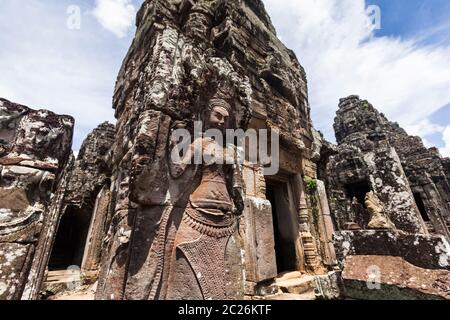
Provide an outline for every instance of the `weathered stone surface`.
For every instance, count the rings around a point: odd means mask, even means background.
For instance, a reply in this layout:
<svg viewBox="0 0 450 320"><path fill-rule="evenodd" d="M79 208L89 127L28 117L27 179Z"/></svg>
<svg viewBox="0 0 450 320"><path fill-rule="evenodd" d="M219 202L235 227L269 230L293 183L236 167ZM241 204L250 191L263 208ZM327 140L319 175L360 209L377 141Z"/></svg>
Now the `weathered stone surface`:
<svg viewBox="0 0 450 320"><path fill-rule="evenodd" d="M450 246L443 236L435 236L415 234L409 234L401 231L383 230L367 230L365 231L343 231L335 233L335 244L339 259L342 267L346 257L350 255L363 255L396 256L401 257L410 263L416 266L427 269L446 269L450 270Z"/></svg>
<svg viewBox="0 0 450 320"><path fill-rule="evenodd" d="M272 232L267 232L267 226L273 225L270 202L266 200L261 200L258 198L248 197L246 201L246 213L244 220L247 225L245 230L253 231L254 235L247 235L249 239L255 239L255 241L246 241L246 255L245 260L247 264L246 270L248 271L247 276L248 281L251 281L256 283L275 278L277 276L275 251L273 251L274 241L274 236Z"/></svg>
<svg viewBox="0 0 450 320"><path fill-rule="evenodd" d="M305 276L300 275L300 276L294 278L288 279L276 279L275 284L280 288L282 292L287 293L298 294L302 294L309 291L315 287L315 276L309 276L305 275Z"/></svg>
<svg viewBox="0 0 450 320"><path fill-rule="evenodd" d="M450 158L444 158L442 161L443 168L445 173L447 177L448 180L450 176Z"/></svg>
<svg viewBox="0 0 450 320"><path fill-rule="evenodd" d="M443 159L435 148L427 149L419 138L410 136L396 124L390 122L369 103L354 95L341 100L334 124L338 145L329 144L312 126L308 101L306 74L294 54L281 43L260 0L145 0L138 14L136 36L119 72L113 102L118 126L103 123L87 137L76 160L69 155L74 120L44 110L38 111L0 99L0 299L35 299L42 288L46 268L62 268L57 262L59 255L67 253L58 241L65 236L63 225L68 217L75 218L79 228L70 261L80 266L82 280L89 285L98 281L96 299L237 299L284 298L337 299L346 291L348 297L359 299L448 299L450 195L450 159ZM202 133L207 129L263 129L279 135L279 173L265 177L265 163L245 161L243 165L174 163L170 153L180 151L171 134L179 128L193 135L195 121L203 120ZM381 291L367 289L367 269L375 265L381 269ZM218 145L214 139L197 136L189 145L190 151L207 150L208 145ZM211 153L236 157L237 146L220 146ZM243 150L263 149L260 135L257 141L246 141ZM278 143L271 136L269 146ZM48 274L61 274L59 269ZM273 296L284 291L290 294Z"/></svg>
<svg viewBox="0 0 450 320"><path fill-rule="evenodd" d="M25 284L24 278L26 278L30 268L32 257L34 253L33 251L34 247L31 245L24 245L16 243L0 243L0 300L19 300L21 297L21 293Z"/></svg>
<svg viewBox="0 0 450 320"><path fill-rule="evenodd" d="M341 270L337 271L332 271L325 275L319 275L315 277L315 294L318 299L327 300L335 300L343 298L344 289L342 281Z"/></svg>
<svg viewBox="0 0 450 320"><path fill-rule="evenodd" d="M0 111L2 115L0 122L0 144L4 150L0 160L0 165L20 165L53 172L61 170L62 166L67 159L67 148L71 146L72 134L74 122L73 118L66 116L60 116L46 110L32 110L24 106L12 103L4 99L0 98Z"/></svg>
<svg viewBox="0 0 450 320"><path fill-rule="evenodd" d="M353 299L392 300L439 300L450 299L450 271L446 270L434 270L419 268L407 262L403 259L399 257L369 255L371 256L358 255L346 257L345 266L342 276L344 281L346 296Z"/></svg>
<svg viewBox="0 0 450 320"><path fill-rule="evenodd" d="M47 262L46 257L50 249L57 221L54 217L55 208L59 206L60 200L58 195L64 187L65 174L64 169L69 162L74 120L68 116L60 116L46 110L33 110L27 107L10 102L4 99L0 99L0 248L0 268L4 277L0 279L1 294L0 299L32 299L36 298Z"/></svg>
<svg viewBox="0 0 450 320"><path fill-rule="evenodd" d="M97 195L110 178L112 171L111 165L112 147L115 137L115 126L108 123L103 123L93 130L83 142L73 169L70 174L65 199L65 205L75 205L79 207L88 206L92 207L96 199Z"/></svg>

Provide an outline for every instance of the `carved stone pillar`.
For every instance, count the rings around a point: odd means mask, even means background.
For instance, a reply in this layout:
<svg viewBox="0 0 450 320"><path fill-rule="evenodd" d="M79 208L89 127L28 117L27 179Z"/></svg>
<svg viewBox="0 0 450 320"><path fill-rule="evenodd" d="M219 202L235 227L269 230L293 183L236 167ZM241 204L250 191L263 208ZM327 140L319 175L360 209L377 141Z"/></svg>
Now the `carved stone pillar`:
<svg viewBox="0 0 450 320"><path fill-rule="evenodd" d="M310 209L308 205L306 192L304 188L303 182L301 178L301 175L297 175L296 179L300 188L299 204L298 209L299 214L300 234L302 241L304 251L306 268L311 271L315 270L318 264L318 255L315 240L311 233L310 224Z"/></svg>
<svg viewBox="0 0 450 320"><path fill-rule="evenodd" d="M330 209L328 202L325 185L323 181L317 180L317 195L319 202L319 233L324 255L323 260L324 264L328 266L333 266L337 265L336 255L333 243L333 238L334 228L331 216Z"/></svg>
<svg viewBox="0 0 450 320"><path fill-rule="evenodd" d="M108 213L108 209L110 198L110 193L109 189L106 185L100 192L97 198L90 226L85 248L83 260L81 268L84 282L89 283L95 282L98 276L100 265L101 251L103 242L106 232L105 230Z"/></svg>

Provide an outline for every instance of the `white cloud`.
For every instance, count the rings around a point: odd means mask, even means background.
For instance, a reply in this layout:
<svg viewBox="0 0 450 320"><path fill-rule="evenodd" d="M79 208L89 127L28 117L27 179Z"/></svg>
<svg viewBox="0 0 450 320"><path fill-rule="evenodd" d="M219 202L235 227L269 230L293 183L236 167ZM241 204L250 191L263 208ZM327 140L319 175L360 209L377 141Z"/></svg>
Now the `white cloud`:
<svg viewBox="0 0 450 320"><path fill-rule="evenodd" d="M306 69L309 84L310 100L315 126L324 132L328 139L333 140L332 124L339 98L352 94L357 94L370 102L393 121L397 121L412 134L424 137L430 134L443 131L443 128L432 123L427 118L450 102L450 46L418 45L423 39L423 33L416 39L404 39L388 37L374 37L372 29L367 23L364 0L264 0L267 9L280 35L285 41L286 45L295 51L301 63Z"/></svg>
<svg viewBox="0 0 450 320"><path fill-rule="evenodd" d="M66 27L67 14L66 9L72 0L49 1L33 0L24 1L10 0L0 0L0 74L0 96L17 103L23 104L35 109L44 108L59 114L68 114L75 118L74 148L78 150L82 141L93 128L105 121L114 122L114 113L111 104L115 80L123 58L128 48L131 39L116 40L111 41L110 37L104 37L93 17L83 17L81 30L71 30ZM14 18L20 11L21 19Z"/></svg>
<svg viewBox="0 0 450 320"><path fill-rule="evenodd" d="M445 128L445 127L438 124L432 123L429 119L425 118L426 119L419 119L413 123L404 125L404 129L408 132L424 137L426 137L432 135L436 133L440 133L442 134ZM432 146L434 145L429 145Z"/></svg>
<svg viewBox="0 0 450 320"><path fill-rule="evenodd" d="M443 138L445 145L444 147L440 149L441 154L446 157L450 157L450 126L447 126L443 133Z"/></svg>
<svg viewBox="0 0 450 320"><path fill-rule="evenodd" d="M121 38L125 37L133 25L134 20L135 16L136 10L131 0L96 0L96 6L93 12L99 23L107 30L113 33L118 37Z"/></svg>
<svg viewBox="0 0 450 320"><path fill-rule="evenodd" d="M0 97L3 97L8 98L8 99L13 101L17 99L16 96L16 95L13 90L8 87L7 85L3 84L0 83Z"/></svg>

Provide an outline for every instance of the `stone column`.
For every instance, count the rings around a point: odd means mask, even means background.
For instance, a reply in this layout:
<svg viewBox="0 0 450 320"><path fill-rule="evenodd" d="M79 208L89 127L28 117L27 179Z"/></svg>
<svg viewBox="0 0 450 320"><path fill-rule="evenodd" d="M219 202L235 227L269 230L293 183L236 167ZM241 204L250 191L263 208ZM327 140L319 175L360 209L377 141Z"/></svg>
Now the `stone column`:
<svg viewBox="0 0 450 320"><path fill-rule="evenodd" d="M70 169L73 165L74 159L72 156L69 162L63 171L63 175L57 187L56 191L52 200L52 204L46 214L46 216L41 233L41 236L37 245L35 254L25 288L21 298L23 300L36 300L43 284L48 263L56 235L64 205L64 195L66 190Z"/></svg>
<svg viewBox="0 0 450 320"><path fill-rule="evenodd" d="M328 266L336 266L337 262L336 255L333 243L333 238L334 228L329 207L326 191L325 185L323 181L317 180L317 195L319 202L319 230L320 240L322 244L324 254L323 259L324 264Z"/></svg>
<svg viewBox="0 0 450 320"><path fill-rule="evenodd" d="M243 215L245 240L245 258L246 282L246 294L252 295L255 294L254 289L257 283L275 278L277 275L277 269L275 251L275 244L271 203L265 198L265 182L262 168L246 165L243 173L246 186L246 191L245 210Z"/></svg>
<svg viewBox="0 0 450 320"><path fill-rule="evenodd" d="M106 233L105 226L108 215L108 209L110 198L109 186L104 186L97 197L93 214L85 247L83 260L81 268L83 279L84 282L89 283L95 282L98 276L100 265L101 251L104 238Z"/></svg>
<svg viewBox="0 0 450 320"><path fill-rule="evenodd" d="M295 178L296 184L299 189L299 203L298 208L299 216L300 236L304 252L306 268L313 272L316 269L319 262L318 259L318 255L315 240L311 232L309 209L310 211L306 197L306 191L304 190L304 186L303 179L299 173Z"/></svg>

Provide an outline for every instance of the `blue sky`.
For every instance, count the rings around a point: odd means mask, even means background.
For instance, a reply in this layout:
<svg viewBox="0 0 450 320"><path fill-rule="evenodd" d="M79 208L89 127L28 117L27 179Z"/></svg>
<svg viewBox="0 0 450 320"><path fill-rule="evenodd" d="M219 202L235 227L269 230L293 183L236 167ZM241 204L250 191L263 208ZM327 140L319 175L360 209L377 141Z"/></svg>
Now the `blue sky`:
<svg viewBox="0 0 450 320"><path fill-rule="evenodd" d="M376 36L400 36L404 38L413 38L423 32L435 31L435 33L427 37L425 43L448 42L450 39L448 35L450 24L450 1L446 0L430 0L426 1L420 0L367 0L367 5L377 5L381 8L383 22L382 23L382 29L376 32ZM444 26L448 27L437 30L433 30L440 26Z"/></svg>
<svg viewBox="0 0 450 320"><path fill-rule="evenodd" d="M308 76L310 101L314 123L325 135L329 140L333 138L332 124L339 98L351 94L357 94L369 101L392 120L399 122L410 134L422 136L427 146L438 146L442 154L450 156L450 8L450 2L446 0L367 0L295 0L289 1L265 0L266 6L282 40L295 51ZM381 21L379 30L374 30L373 25L369 24L366 8L371 5L379 6Z"/></svg>
<svg viewBox="0 0 450 320"><path fill-rule="evenodd" d="M88 133L100 123L106 121L115 122L112 107L112 98L115 81L120 67L133 38L135 11L141 1L135 1L132 15L122 13L124 6L119 3L116 9L104 9L104 15L110 15L119 20L109 25L105 23L109 30L102 25L102 14L96 14L95 9L101 5L100 1L76 0L28 0L24 1L10 0L0 0L0 96L35 108L45 108L61 114L68 114L75 117L76 123L73 149L77 151ZM81 24L79 29L69 29L66 24L71 16L67 11L70 5L79 5L81 16ZM130 20L125 23L121 22L124 18Z"/></svg>
<svg viewBox="0 0 450 320"><path fill-rule="evenodd" d="M443 154L450 155L450 1L446 0L318 0L264 0L280 38L295 52L308 74L310 99L314 124L330 140L334 139L332 124L339 98L351 94L357 94L370 101L392 120L397 121L412 134L420 135L429 146L434 145L440 147ZM36 108L46 108L62 114L69 114L77 118L73 150L78 150L84 137L102 121L115 122L111 102L115 80L120 66L134 35L134 16L142 0L0 0L0 96ZM381 11L381 30L375 30L368 24L365 9L369 5L378 5ZM78 5L81 13L80 28L73 30L67 27L68 19L72 17L73 11L67 12L70 5Z"/></svg>

